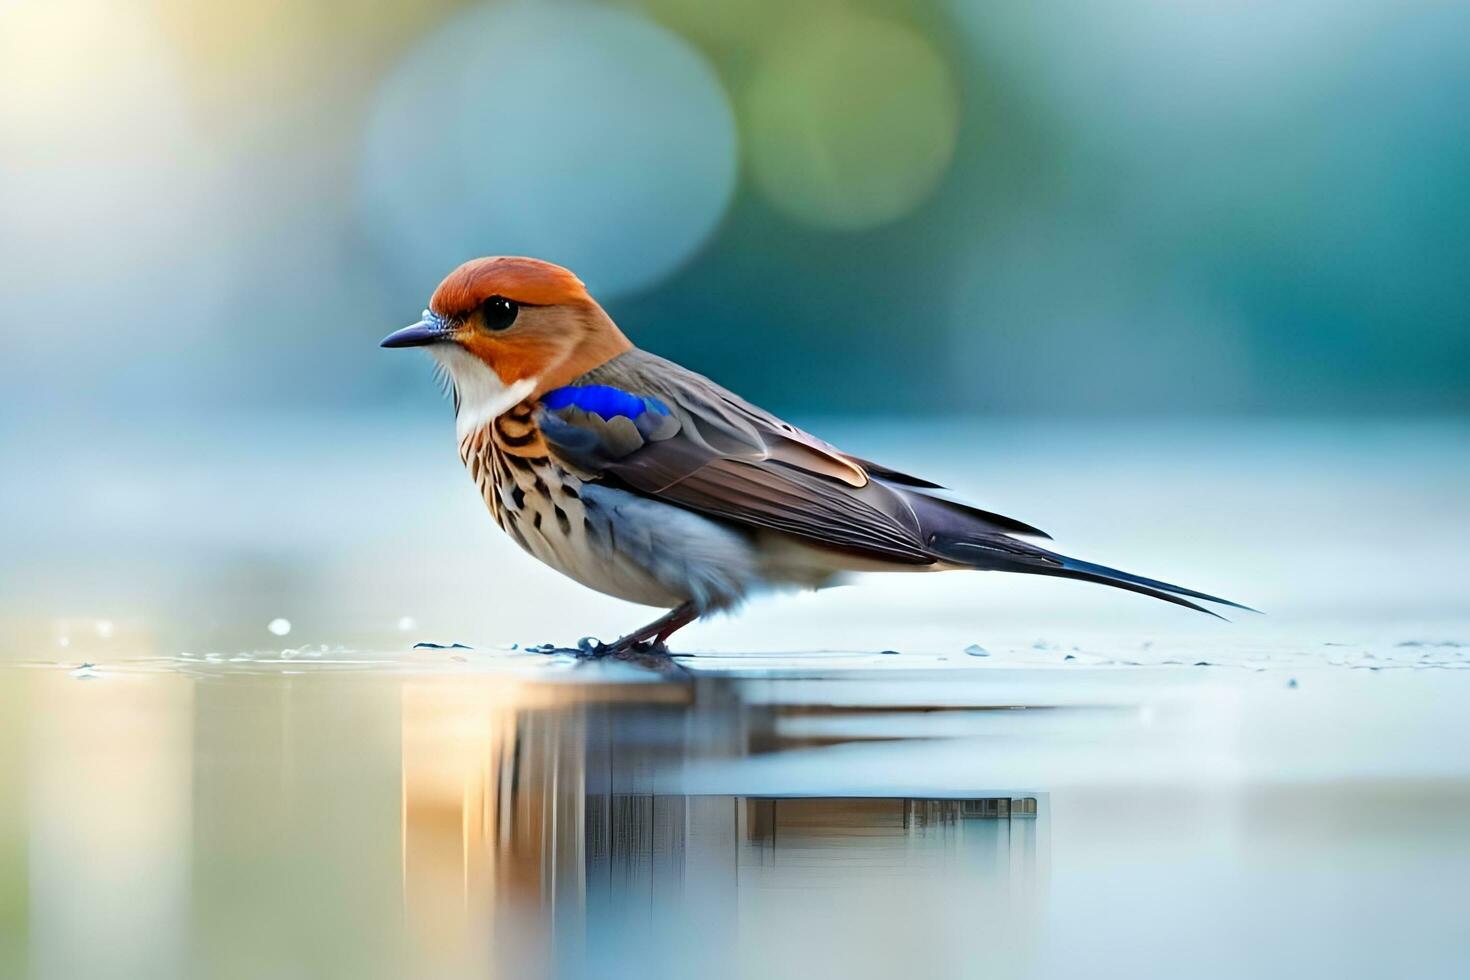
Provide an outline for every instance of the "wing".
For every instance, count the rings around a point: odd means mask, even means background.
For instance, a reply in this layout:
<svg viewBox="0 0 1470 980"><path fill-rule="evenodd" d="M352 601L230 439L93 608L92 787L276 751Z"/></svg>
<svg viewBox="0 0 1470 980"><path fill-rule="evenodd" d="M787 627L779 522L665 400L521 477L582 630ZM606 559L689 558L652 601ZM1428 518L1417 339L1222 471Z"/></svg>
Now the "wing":
<svg viewBox="0 0 1470 980"><path fill-rule="evenodd" d="M635 349L544 396L537 420L550 450L566 465L646 495L743 525L786 532L813 543L883 561L923 565L954 558L945 554L952 539L969 542L961 563L974 565L985 551L1040 561L1045 553L1004 533L1041 533L1025 525L934 494L938 487L850 456L745 401L703 377L653 355Z"/></svg>
<svg viewBox="0 0 1470 980"><path fill-rule="evenodd" d="M565 464L594 478L617 483L643 495L750 527L782 531L817 545L887 562L919 566L945 562L955 565L1061 577L1109 585L1215 615L1190 599L1249 609L1212 595L1060 555L1010 536L1016 534L1047 536L1029 525L985 511L952 497L935 484L848 455L752 405L705 378L636 348L585 374L573 384L543 395L536 419L550 451Z"/></svg>

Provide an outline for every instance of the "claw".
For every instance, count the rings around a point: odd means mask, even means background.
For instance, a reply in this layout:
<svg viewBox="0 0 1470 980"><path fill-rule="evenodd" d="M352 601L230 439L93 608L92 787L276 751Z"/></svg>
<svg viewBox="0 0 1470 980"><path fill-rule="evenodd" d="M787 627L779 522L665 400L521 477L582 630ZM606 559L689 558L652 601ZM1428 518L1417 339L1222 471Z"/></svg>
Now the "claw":
<svg viewBox="0 0 1470 980"><path fill-rule="evenodd" d="M658 640L628 640L624 639L611 644L596 643L595 646L584 646L579 642L579 647L590 657L600 659L610 657L616 659L638 659L644 657L652 657L667 658L671 657L671 652L665 643Z"/></svg>

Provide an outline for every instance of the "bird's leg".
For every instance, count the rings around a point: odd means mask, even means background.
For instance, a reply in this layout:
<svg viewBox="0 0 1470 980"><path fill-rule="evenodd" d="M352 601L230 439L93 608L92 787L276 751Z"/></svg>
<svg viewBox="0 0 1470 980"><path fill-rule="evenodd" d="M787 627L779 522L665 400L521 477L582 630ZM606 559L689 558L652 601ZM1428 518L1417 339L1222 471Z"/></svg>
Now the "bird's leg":
<svg viewBox="0 0 1470 980"><path fill-rule="evenodd" d="M698 617L698 611L693 603L686 602L645 626L620 638L613 643L605 646L598 652L602 655L615 655L634 651L642 644L651 640L655 647L662 646L672 634Z"/></svg>

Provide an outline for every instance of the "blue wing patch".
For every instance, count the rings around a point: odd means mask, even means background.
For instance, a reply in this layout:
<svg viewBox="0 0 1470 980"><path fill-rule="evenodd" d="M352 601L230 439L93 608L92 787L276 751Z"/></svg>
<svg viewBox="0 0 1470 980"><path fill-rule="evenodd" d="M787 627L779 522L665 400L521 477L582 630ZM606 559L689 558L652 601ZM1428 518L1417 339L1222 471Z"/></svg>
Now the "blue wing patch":
<svg viewBox="0 0 1470 980"><path fill-rule="evenodd" d="M608 385L563 386L547 392L542 396L541 403L549 410L556 411L570 407L574 407L607 420L622 416L634 421L649 412L665 416L670 414L668 407L660 400L652 396L640 396Z"/></svg>
<svg viewBox="0 0 1470 980"><path fill-rule="evenodd" d="M578 467L593 473L599 472L613 460L626 458L650 443L673 438L682 426L665 403L656 397L636 394L609 385L578 385L554 389L542 396L535 420L551 449Z"/></svg>

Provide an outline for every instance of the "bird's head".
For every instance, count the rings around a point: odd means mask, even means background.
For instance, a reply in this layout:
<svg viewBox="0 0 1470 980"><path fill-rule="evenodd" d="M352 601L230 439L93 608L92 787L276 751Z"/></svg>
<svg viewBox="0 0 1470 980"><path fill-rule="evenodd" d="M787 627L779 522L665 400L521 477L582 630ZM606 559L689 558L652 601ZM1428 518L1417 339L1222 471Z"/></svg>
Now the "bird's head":
<svg viewBox="0 0 1470 980"><path fill-rule="evenodd" d="M633 346L571 271L551 263L524 257L498 256L470 260L451 272L438 286L420 320L386 337L382 347L425 347L445 369L454 387L463 429L466 422L483 424L522 400L561 386Z"/></svg>

